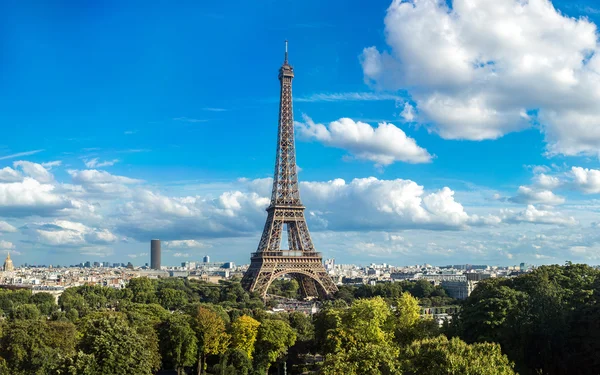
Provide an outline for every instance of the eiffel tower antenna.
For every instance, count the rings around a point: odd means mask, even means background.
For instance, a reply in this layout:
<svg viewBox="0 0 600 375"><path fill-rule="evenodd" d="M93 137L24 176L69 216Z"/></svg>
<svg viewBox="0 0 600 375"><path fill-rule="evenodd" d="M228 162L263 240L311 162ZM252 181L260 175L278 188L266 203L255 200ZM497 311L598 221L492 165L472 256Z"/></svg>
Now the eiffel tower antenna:
<svg viewBox="0 0 600 375"><path fill-rule="evenodd" d="M293 67L288 64L288 44L286 39L285 60L279 71L280 89L280 97L278 137L271 201L267 210L267 218L257 251L251 254L251 263L242 280L242 285L246 290L259 293L261 297L266 298L268 289L272 282L279 277L288 274L298 281L303 296L327 298L338 290L323 266L322 255L315 250L304 215L305 208L302 204L300 198L296 161L292 100L292 80L294 76ZM282 231L287 228L288 240L288 250L281 250Z"/></svg>

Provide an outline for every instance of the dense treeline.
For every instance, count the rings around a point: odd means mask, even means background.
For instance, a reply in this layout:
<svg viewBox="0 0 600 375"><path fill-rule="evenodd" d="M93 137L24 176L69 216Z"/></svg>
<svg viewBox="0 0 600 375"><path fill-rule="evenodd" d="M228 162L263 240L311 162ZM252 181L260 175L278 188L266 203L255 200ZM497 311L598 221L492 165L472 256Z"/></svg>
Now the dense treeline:
<svg viewBox="0 0 600 375"><path fill-rule="evenodd" d="M46 293L32 294L28 290L0 291L0 374L23 375L91 375L110 374L147 375L170 369L178 374L274 374L286 368L288 374L353 374L360 375L438 374L513 375L512 365L497 344L468 344L458 338L446 339L433 321L421 318L417 299L405 292L398 294L395 288L368 287L352 289L352 298L325 303L323 308L314 318L299 312L268 314L261 300L243 290L238 282L228 282L218 285L179 279L153 280L138 277L123 290L94 286L85 286L67 289L56 304L52 296ZM293 283L277 282L277 289L290 293L295 289ZM385 299L377 294L385 292ZM435 367L430 363L435 358Z"/></svg>
<svg viewBox="0 0 600 375"><path fill-rule="evenodd" d="M425 280L409 281L391 282L380 283L373 285L345 286L340 287L336 297L350 304L356 299L377 297L378 296L384 298L387 302L392 302L401 296L404 291L419 299L419 304L424 307L439 306L446 306L459 303L456 300L448 296L443 288L438 285L434 286L431 282Z"/></svg>
<svg viewBox="0 0 600 375"><path fill-rule="evenodd" d="M577 265L568 263L564 266L543 266L526 275L509 279L490 279L480 282L463 306L458 318L450 328L449 333L460 337L468 342L498 342L509 358L515 362L519 373L523 375L536 374L600 374L600 271L586 265Z"/></svg>

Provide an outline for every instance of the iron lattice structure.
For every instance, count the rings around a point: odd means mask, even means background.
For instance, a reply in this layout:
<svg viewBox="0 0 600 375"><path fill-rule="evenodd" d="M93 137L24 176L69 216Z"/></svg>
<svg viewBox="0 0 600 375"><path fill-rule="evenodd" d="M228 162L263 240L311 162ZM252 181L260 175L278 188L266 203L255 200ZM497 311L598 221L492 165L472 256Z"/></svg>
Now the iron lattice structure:
<svg viewBox="0 0 600 375"><path fill-rule="evenodd" d="M292 97L292 80L294 76L293 68L288 64L287 40L286 42L285 61L279 70L280 90L280 101L277 149L271 201L267 211L267 220L256 252L251 254L251 263L242 280L242 285L246 290L257 292L264 298L272 281L283 275L288 274L295 278L299 283L303 297L327 297L338 290L323 266L321 254L316 251L312 242L304 214L305 207L301 204L298 182L295 149ZM288 242L288 250L281 250L282 232L287 226Z"/></svg>

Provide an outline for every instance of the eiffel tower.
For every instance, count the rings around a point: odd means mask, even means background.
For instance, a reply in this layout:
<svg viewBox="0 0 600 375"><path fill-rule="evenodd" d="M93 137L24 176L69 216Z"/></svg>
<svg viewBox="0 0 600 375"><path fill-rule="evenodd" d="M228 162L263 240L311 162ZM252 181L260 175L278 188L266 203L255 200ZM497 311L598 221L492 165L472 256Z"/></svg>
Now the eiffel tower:
<svg viewBox="0 0 600 375"><path fill-rule="evenodd" d="M242 280L242 285L246 290L257 292L264 298L271 283L280 276L287 274L297 280L304 297L317 297L325 298L338 290L323 266L321 253L316 252L310 236L304 215L304 208L300 199L295 152L294 129L292 103L292 80L294 76L293 68L288 63L287 40L286 42L284 63L279 70L280 90L280 99L277 149L271 201L267 211L267 220L256 252L251 254L251 263ZM282 231L287 228L288 250L281 250Z"/></svg>

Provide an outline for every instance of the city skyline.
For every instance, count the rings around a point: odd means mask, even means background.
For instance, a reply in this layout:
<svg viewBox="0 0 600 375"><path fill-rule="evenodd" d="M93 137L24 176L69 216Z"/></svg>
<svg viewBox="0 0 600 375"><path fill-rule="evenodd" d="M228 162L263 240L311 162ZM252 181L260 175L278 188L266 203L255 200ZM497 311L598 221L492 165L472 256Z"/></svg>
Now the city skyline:
<svg viewBox="0 0 600 375"><path fill-rule="evenodd" d="M600 12L592 2L531 0L495 6L492 0L469 6L465 0L448 1L448 8L433 0L415 0L413 5L403 1L377 1L364 8L357 1L288 3L264 10L240 1L233 6L197 4L175 9L157 6L146 9L114 3L100 10L80 4L60 11L15 4L3 5L2 60L0 67L0 122L4 131L0 147L0 251L9 252L18 264L75 264L86 260L150 263L150 239L161 238L163 264L176 264L205 256L244 265L256 247L267 215L276 145L278 94L277 70L283 61L282 42L287 38L295 72L294 107L301 197L316 250L340 263L515 265L578 262L597 264L600 256L600 161L600 113L595 107L600 95L600 47L596 33ZM444 22L444 31L432 26Z"/></svg>

